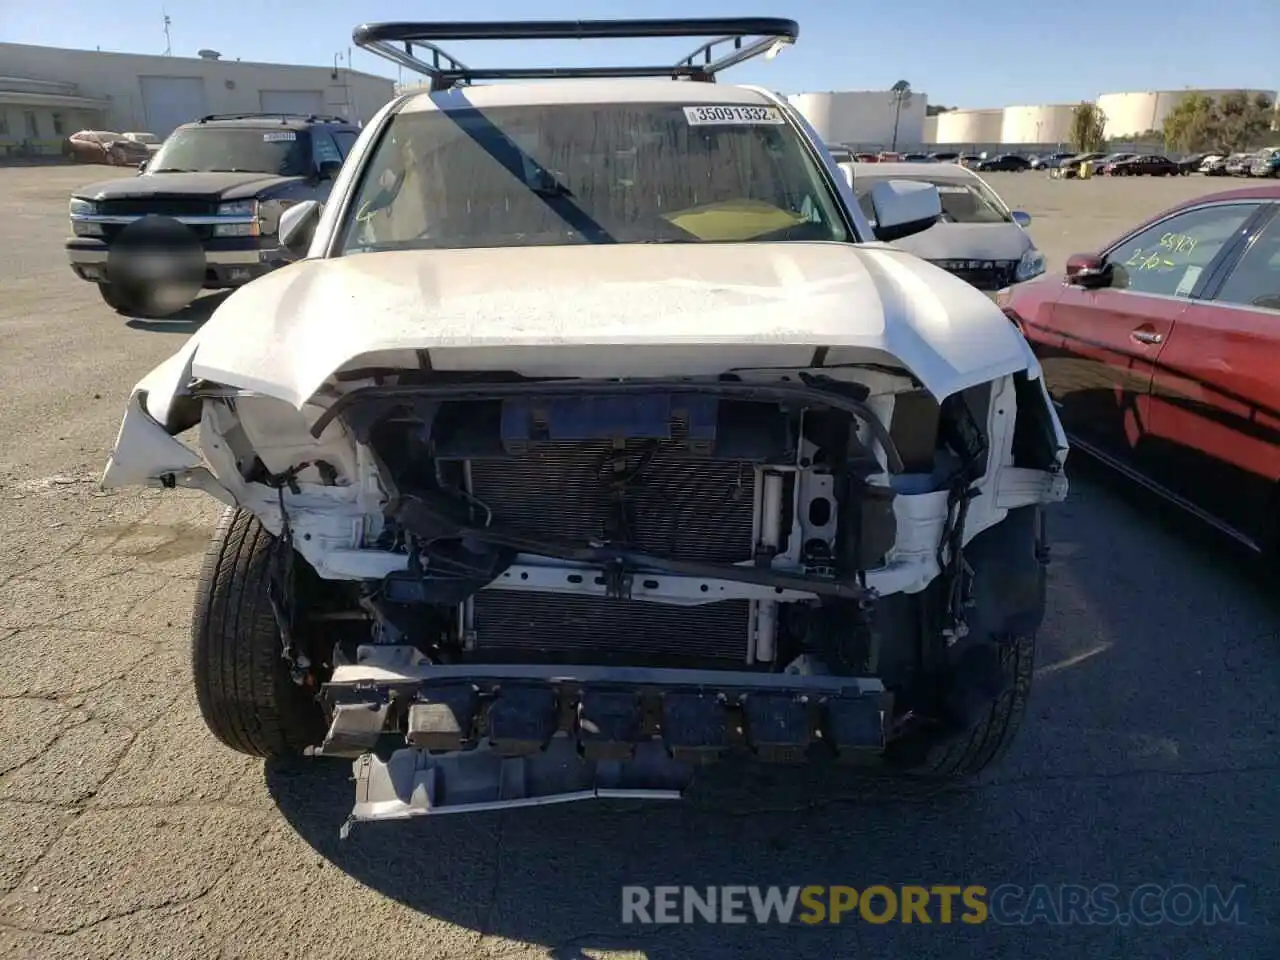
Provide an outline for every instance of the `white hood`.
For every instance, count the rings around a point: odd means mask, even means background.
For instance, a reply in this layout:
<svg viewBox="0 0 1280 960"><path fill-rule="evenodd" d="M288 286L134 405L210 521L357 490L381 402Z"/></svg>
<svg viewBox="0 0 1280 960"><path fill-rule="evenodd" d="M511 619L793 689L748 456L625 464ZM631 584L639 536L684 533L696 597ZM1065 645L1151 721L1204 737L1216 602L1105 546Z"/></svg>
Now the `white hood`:
<svg viewBox="0 0 1280 960"><path fill-rule="evenodd" d="M434 369L513 370L530 375L601 377L715 374L737 367L806 367L816 347L828 347L827 365L896 357L937 397L1035 365L1022 336L984 294L929 264L881 244L773 244L597 245L366 253L289 265L234 292L174 360L197 377L274 396L300 407L341 367L413 362L409 351L427 351Z"/></svg>
<svg viewBox="0 0 1280 960"><path fill-rule="evenodd" d="M1026 251L1032 249L1033 243L1028 233L1016 223L939 223L920 233L895 241L894 245L915 255L929 260L948 259L965 259L1011 261L1018 261Z"/></svg>

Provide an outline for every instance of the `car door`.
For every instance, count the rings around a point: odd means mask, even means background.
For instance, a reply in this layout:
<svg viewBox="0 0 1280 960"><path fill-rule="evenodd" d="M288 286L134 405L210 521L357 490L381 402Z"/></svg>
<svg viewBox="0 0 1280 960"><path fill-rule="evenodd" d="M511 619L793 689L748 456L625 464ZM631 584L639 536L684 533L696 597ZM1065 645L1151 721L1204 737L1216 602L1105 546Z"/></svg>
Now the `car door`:
<svg viewBox="0 0 1280 960"><path fill-rule="evenodd" d="M1133 233L1103 252L1111 285L1095 290L1069 284L1047 311L1037 334L1048 389L1059 409L1063 426L1076 442L1120 466L1142 473L1142 443L1154 370L1174 324L1205 281L1221 252L1259 208L1255 201L1204 205L1178 211Z"/></svg>
<svg viewBox="0 0 1280 960"><path fill-rule="evenodd" d="M1153 478L1163 487L1255 547L1276 533L1277 484L1280 480L1280 387L1276 376L1280 364L1280 203L1267 203L1249 226L1248 235L1238 242L1236 253L1211 276L1202 298L1187 305L1163 349L1153 382L1149 424L1149 458Z"/></svg>

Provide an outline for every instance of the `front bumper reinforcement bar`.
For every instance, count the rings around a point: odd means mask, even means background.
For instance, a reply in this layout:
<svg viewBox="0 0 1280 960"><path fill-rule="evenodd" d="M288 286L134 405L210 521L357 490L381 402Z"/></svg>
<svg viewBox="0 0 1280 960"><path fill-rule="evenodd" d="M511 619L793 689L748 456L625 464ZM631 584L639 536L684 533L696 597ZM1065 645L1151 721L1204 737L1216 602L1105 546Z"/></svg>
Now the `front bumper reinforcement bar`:
<svg viewBox="0 0 1280 960"><path fill-rule="evenodd" d="M353 757L357 797L341 835L346 836L354 822L403 819L434 814L483 811L595 798L679 799L701 765L734 756L781 764L823 760L867 765L880 759L892 710L891 698L878 679L730 671L524 665L435 665L419 662L398 670L362 663L339 667L322 693L333 715L328 735L313 755Z"/></svg>

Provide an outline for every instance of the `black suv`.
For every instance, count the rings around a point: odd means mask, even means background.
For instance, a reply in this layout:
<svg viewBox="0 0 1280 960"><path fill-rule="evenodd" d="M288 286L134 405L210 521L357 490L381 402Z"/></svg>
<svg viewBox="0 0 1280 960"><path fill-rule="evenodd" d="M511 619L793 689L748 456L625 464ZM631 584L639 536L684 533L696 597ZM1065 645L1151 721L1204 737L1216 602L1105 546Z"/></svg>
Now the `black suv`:
<svg viewBox="0 0 1280 960"><path fill-rule="evenodd" d="M90 184L73 192L69 210L73 235L65 244L73 271L82 279L96 283L105 302L118 312L132 316L164 316L185 307L203 289L224 289L242 285L287 261L276 236L280 212L290 204L309 199L325 201L344 159L359 135L359 127L338 117L272 114L211 115L177 128L135 176ZM123 255L145 249L153 256L132 259ZM137 268L145 259L147 270Z"/></svg>

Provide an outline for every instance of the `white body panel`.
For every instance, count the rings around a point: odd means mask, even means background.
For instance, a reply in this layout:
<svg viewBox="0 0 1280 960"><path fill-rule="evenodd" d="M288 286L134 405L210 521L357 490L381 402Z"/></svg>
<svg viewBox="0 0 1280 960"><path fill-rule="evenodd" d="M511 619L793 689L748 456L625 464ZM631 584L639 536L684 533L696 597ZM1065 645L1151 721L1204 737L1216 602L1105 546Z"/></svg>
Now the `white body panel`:
<svg viewBox="0 0 1280 960"><path fill-rule="evenodd" d="M361 254L291 265L234 292L195 338L192 375L260 392L300 406L338 369L378 352L430 350L435 369L515 370L526 375L597 377L711 374L742 366L804 367L820 345L831 348L828 365L872 359L901 361L938 398L1032 364L1025 341L985 296L943 271L892 248L874 244L792 244L614 245Z"/></svg>

